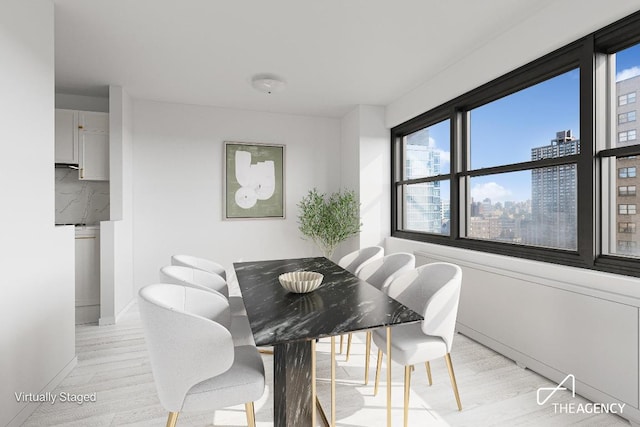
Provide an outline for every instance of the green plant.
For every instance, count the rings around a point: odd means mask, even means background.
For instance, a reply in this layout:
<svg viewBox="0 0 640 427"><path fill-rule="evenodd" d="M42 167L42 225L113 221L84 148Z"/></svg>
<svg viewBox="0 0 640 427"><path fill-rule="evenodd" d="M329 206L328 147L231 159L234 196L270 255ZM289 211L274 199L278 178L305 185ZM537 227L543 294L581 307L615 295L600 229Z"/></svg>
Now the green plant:
<svg viewBox="0 0 640 427"><path fill-rule="evenodd" d="M337 245L348 238L359 233L361 226L359 211L359 204L353 191L334 192L327 198L325 194L320 194L314 187L298 204L300 212L298 217L299 221L299 229L303 235L311 239L315 244L321 248L327 258L331 257Z"/></svg>

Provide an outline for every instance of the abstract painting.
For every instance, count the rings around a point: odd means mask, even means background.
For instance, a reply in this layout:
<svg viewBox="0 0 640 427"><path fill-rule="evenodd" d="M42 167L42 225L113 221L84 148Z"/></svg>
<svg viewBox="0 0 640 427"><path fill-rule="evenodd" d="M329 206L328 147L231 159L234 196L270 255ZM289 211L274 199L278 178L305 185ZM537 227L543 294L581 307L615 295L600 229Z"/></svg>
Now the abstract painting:
<svg viewBox="0 0 640 427"><path fill-rule="evenodd" d="M270 218L284 219L285 215L284 169L285 157L285 146L268 144L254 143L224 142L224 198L224 219L247 219Z"/></svg>

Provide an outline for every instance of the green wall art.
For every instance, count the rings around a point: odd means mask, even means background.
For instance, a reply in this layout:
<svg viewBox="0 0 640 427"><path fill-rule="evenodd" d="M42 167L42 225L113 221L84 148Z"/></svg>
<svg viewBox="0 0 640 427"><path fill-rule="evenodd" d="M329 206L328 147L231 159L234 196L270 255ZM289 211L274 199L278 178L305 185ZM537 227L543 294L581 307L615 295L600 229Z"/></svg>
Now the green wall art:
<svg viewBox="0 0 640 427"><path fill-rule="evenodd" d="M224 157L225 161L224 174L224 219L251 219L268 218L283 219L285 215L285 195L284 180L285 146L256 143L224 142Z"/></svg>

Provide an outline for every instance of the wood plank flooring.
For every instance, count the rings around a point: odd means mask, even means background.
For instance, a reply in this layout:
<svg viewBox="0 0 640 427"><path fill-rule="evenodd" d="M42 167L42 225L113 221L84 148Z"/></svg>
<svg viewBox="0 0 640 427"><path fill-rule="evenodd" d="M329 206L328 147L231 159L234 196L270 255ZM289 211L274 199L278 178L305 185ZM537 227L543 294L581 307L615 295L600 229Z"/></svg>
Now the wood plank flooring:
<svg viewBox="0 0 640 427"><path fill-rule="evenodd" d="M428 386L424 365L418 365L413 375L410 400L410 426L628 426L627 421L614 415L555 414L551 405L539 406L536 402L536 388L555 386L552 382L530 371L519 368L510 360L458 333L455 339L452 357L463 406L462 413L457 410L444 359L432 361L433 385ZM165 426L167 413L160 404L156 394L138 312L135 305L116 326L81 325L76 327L77 366L53 393L97 393L96 402L42 404L26 421L25 426ZM364 386L364 334L355 334L350 360L346 363L344 355L338 355L337 384L337 426L386 426L386 374L383 367L379 396L373 397L373 385L375 370L375 345L372 354L369 386ZM222 410L199 413L181 413L177 426L240 426L247 425L243 405ZM329 416L330 343L326 338L317 344L318 376L318 392L325 411ZM257 427L273 426L272 399L272 356L263 356L267 378L267 386L264 396L255 404ZM403 390L403 367L394 364L392 387L393 425L402 426ZM574 399L568 391L554 395L554 402L588 402L578 396Z"/></svg>

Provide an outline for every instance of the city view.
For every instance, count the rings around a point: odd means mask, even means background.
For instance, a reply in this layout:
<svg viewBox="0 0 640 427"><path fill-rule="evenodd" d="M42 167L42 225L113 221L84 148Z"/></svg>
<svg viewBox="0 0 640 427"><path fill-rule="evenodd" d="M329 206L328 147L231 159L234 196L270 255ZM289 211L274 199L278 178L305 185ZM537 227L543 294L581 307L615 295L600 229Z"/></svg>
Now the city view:
<svg viewBox="0 0 640 427"><path fill-rule="evenodd" d="M572 250L577 249L577 181L576 164L569 164L474 177L469 181L470 201L467 211L467 237ZM579 70L573 70L470 111L470 170L572 155L580 153L579 118ZM638 255L636 197L638 160L634 157L616 159L611 169L610 208L615 223L610 224L610 252L625 255ZM450 180L407 185L405 189L405 229L448 235L450 219L449 204ZM407 136L405 140L405 179L425 178L449 173L450 158L449 147L450 121L446 120ZM640 47L637 45L616 54L616 129L612 147L637 144L636 95L640 90Z"/></svg>

